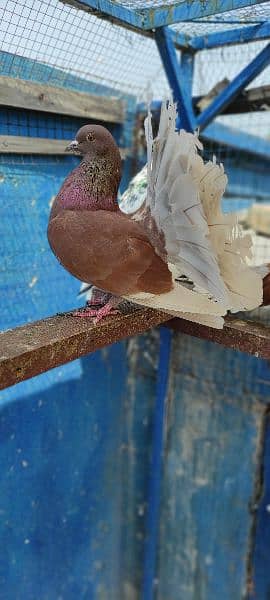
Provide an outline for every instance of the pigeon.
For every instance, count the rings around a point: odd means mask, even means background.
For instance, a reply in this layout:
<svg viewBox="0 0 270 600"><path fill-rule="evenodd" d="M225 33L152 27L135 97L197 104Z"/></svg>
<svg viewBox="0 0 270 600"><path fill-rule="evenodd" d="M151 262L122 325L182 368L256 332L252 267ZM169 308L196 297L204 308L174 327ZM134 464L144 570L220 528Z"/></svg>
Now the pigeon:
<svg viewBox="0 0 270 600"><path fill-rule="evenodd" d="M158 136L153 139L150 109L145 122L145 131L147 147L147 164L141 177L142 202L131 214L124 211L125 201L119 207L117 196L121 175L121 160L118 147L107 129L99 125L86 125L80 129L68 149L82 155L82 162L68 175L54 201L49 219L48 238L52 250L60 262L71 274L87 284L92 284L96 293L89 307L75 315L95 317L96 321L116 312L123 299L212 327L223 328L225 313L254 309L261 304L263 295L262 275L248 265L252 252L252 238L243 232L234 213L222 214L221 201L228 181L222 165L215 160L205 162L200 154L203 148L197 134L176 131L176 107L171 100L162 104Z"/></svg>

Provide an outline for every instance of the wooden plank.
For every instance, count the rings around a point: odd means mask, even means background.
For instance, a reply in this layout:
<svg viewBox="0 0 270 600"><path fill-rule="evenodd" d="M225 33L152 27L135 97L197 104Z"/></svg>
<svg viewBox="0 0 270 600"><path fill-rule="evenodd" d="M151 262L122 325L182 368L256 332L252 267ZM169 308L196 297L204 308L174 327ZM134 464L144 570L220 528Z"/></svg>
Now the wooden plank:
<svg viewBox="0 0 270 600"><path fill-rule="evenodd" d="M224 600L245 598L263 600L269 598L269 529L267 507L269 503L268 484L262 477L261 462L265 405L269 399L270 370L267 362L226 348L184 335L176 334L174 338L166 419L166 439L164 455L159 547L157 560L158 570L156 574L159 598L169 600ZM267 495L264 499L265 551L266 560L261 556L261 575L264 579L264 585L254 589L254 594L246 593L248 559L258 518L258 502L265 490Z"/></svg>
<svg viewBox="0 0 270 600"><path fill-rule="evenodd" d="M223 330L217 330L182 319L175 319L168 321L168 315L151 309L139 309L126 314L106 319L97 326L86 318L73 317L71 313L65 313L0 333L0 389L10 386L60 365L68 362L127 337L143 332L157 325L167 322L167 326L177 331L221 344L225 346L263 358L270 359L270 328L258 323L227 317Z"/></svg>
<svg viewBox="0 0 270 600"><path fill-rule="evenodd" d="M168 326L177 331L193 336L208 340L239 351L251 354L257 357L270 359L270 328L261 323L256 323L252 321L246 321L236 318L227 316L223 330L219 330L197 324L193 322L182 319L174 319L169 322Z"/></svg>
<svg viewBox="0 0 270 600"><path fill-rule="evenodd" d="M86 118L116 123L120 123L124 122L124 102L116 97L109 97L84 93L32 82L20 79L4 76L0 76L0 105L26 109Z"/></svg>
<svg viewBox="0 0 270 600"><path fill-rule="evenodd" d="M0 390L90 353L98 349L130 336L146 331L152 327L168 320L167 314L149 309L139 309L126 314L107 318L97 326L87 318L73 317L71 313L65 313L0 333Z"/></svg>
<svg viewBox="0 0 270 600"><path fill-rule="evenodd" d="M245 90L228 106L223 110L221 114L235 114L246 113L254 111L268 111L270 108L270 85L266 85L246 90ZM193 98L193 106L195 111L201 111L209 105L215 96L210 94L208 95Z"/></svg>
<svg viewBox="0 0 270 600"><path fill-rule="evenodd" d="M5 154L28 154L61 155L66 155L66 148L69 143L69 140L61 140L46 138L36 138L25 136L10 136L0 135L0 153ZM121 157L124 159L129 154L130 150L126 148L120 150Z"/></svg>

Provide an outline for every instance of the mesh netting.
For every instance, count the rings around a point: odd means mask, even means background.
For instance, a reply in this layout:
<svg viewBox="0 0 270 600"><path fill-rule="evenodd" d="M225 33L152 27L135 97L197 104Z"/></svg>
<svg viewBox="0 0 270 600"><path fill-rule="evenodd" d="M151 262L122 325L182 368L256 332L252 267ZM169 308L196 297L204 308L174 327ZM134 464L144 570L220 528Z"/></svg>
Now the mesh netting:
<svg viewBox="0 0 270 600"><path fill-rule="evenodd" d="M154 41L138 34L104 21L92 15L63 4L56 0L26 1L15 1L7 0L0 9L0 50L33 59L32 69L28 71L28 78L35 78L36 66L35 61L64 70L66 76L62 78L62 85L66 83L70 74L77 75L90 81L109 86L121 92L135 94L139 97L145 96L150 82L154 82L154 92L159 95L167 88L166 80ZM49 84L53 73L48 73L47 81ZM23 76L18 69L18 77Z"/></svg>

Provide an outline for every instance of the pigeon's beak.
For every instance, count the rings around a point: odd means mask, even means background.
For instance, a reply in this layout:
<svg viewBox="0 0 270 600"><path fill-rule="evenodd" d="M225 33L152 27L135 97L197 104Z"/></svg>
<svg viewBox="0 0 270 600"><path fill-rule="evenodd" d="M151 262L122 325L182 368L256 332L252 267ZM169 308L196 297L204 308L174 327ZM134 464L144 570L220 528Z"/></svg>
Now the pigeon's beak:
<svg viewBox="0 0 270 600"><path fill-rule="evenodd" d="M65 149L66 152L75 152L75 153L79 151L78 148L78 142L77 140L73 140Z"/></svg>

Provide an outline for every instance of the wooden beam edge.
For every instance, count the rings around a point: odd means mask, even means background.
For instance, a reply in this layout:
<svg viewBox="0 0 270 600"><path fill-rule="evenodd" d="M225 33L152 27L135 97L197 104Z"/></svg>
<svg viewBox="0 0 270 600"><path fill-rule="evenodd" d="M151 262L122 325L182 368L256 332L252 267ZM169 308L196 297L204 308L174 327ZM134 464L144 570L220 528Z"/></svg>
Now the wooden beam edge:
<svg viewBox="0 0 270 600"><path fill-rule="evenodd" d="M212 328L194 323L194 322L176 318L169 321L166 325L175 331L217 343L232 349L253 355L259 358L270 359L270 327L264 324L248 320L243 320L235 317L227 316L222 330Z"/></svg>
<svg viewBox="0 0 270 600"><path fill-rule="evenodd" d="M226 318L223 330L214 329L182 319L173 319L168 322L168 314L146 308L141 308L124 315L109 317L98 325L94 324L86 318L73 317L71 313L61 314L0 333L0 390L8 387L83 356L131 336L143 333L155 326L165 323L167 327L179 332L217 343L233 349L248 353L260 358L270 359L270 327L251 321L245 321L231 317Z"/></svg>
<svg viewBox="0 0 270 600"><path fill-rule="evenodd" d="M115 123L123 123L125 119L125 103L122 99L115 96L103 96L92 93L86 93L56 86L48 85L12 77L0 75L0 106L6 106L16 108L70 116Z"/></svg>
<svg viewBox="0 0 270 600"><path fill-rule="evenodd" d="M70 140L63 140L48 138L44 138L25 136L14 136L0 135L0 154L20 154L55 155L62 155L71 156L65 150ZM124 159L131 154L131 148L120 148L121 159Z"/></svg>
<svg viewBox="0 0 270 600"><path fill-rule="evenodd" d="M142 333L168 320L167 314L149 309L139 309L126 314L107 318L98 325L94 325L91 319L75 317L70 313L55 316L0 333L0 390L71 361L128 337Z"/></svg>

